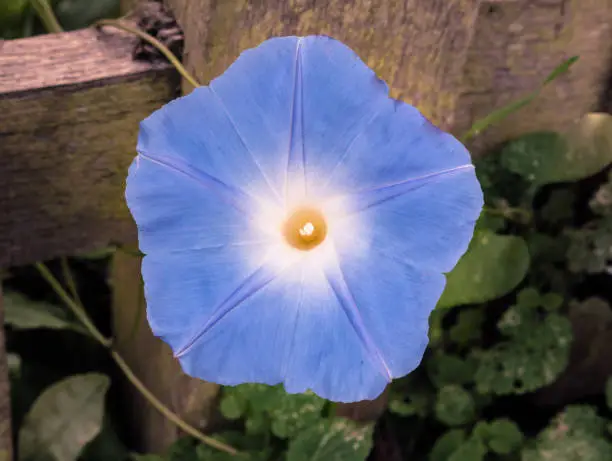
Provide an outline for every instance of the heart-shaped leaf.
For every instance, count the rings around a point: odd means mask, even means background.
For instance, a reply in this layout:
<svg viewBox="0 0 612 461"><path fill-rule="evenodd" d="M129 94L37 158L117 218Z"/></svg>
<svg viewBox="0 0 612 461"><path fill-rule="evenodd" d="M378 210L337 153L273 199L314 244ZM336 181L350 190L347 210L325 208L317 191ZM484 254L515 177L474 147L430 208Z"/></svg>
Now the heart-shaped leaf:
<svg viewBox="0 0 612 461"><path fill-rule="evenodd" d="M49 387L39 396L26 416L18 437L19 461L38 461L42 460L65 461L76 461L83 448L100 432L103 423L105 395L110 385L109 378L97 372L69 377Z"/></svg>
<svg viewBox="0 0 612 461"><path fill-rule="evenodd" d="M35 302L18 293L12 292L5 292L4 299L5 323L16 329L36 329L40 328L55 329L69 329L86 334L88 333L78 325L68 319L64 311L60 308L52 304L40 302Z"/></svg>
<svg viewBox="0 0 612 461"><path fill-rule="evenodd" d="M287 461L362 461L366 459L371 449L372 443L372 426L358 426L350 420L337 419L333 421L321 421L318 425L314 425L303 431L294 439L290 441L287 457Z"/></svg>
<svg viewBox="0 0 612 461"><path fill-rule="evenodd" d="M437 307L450 307L458 305L484 302L498 298L512 291L524 278L530 263L530 259L526 243L520 236L499 235L489 231L480 231L474 237L467 252L462 257L455 268L448 274L446 288L439 302Z"/></svg>
<svg viewBox="0 0 612 461"><path fill-rule="evenodd" d="M509 143L501 151L501 162L508 169L520 175L537 186L568 181L575 181L591 176L600 171L612 162L612 115L599 113L591 113L584 116L565 136L552 132L538 132L525 135Z"/></svg>

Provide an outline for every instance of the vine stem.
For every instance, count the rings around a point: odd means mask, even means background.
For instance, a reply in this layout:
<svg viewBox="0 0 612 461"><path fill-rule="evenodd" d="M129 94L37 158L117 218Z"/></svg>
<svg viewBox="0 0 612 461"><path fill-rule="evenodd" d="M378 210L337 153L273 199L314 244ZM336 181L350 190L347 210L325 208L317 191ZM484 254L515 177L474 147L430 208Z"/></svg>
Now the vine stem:
<svg viewBox="0 0 612 461"><path fill-rule="evenodd" d="M112 343L110 339L105 337L97 328L93 323L83 308L75 302L61 285L59 281L55 278L49 269L42 263L35 263L35 266L53 290L61 299L88 331L93 338L106 348L110 348Z"/></svg>
<svg viewBox="0 0 612 461"><path fill-rule="evenodd" d="M65 256L60 259L60 263L63 277L68 288L69 293L72 298L78 306L82 306L82 302L79 296L77 286L71 271L68 260Z"/></svg>
<svg viewBox="0 0 612 461"><path fill-rule="evenodd" d="M35 267L57 295L81 322L93 338L109 351L110 355L129 381L141 394L145 399L165 417L186 433L192 436L207 445L232 455L238 455L238 450L203 433L182 419L159 400L134 373L122 356L112 346L112 340L104 336L94 324L89 317L82 305L74 300L62 286L44 263L36 263ZM68 285L73 285L74 281L66 261L63 266Z"/></svg>
<svg viewBox="0 0 612 461"><path fill-rule="evenodd" d="M160 51L176 69L182 77L190 83L194 87L199 87L200 85L198 81L190 74L175 55L162 43L154 37L147 33L137 28L124 23L119 20L107 19L96 21L95 25L99 27L108 26L117 28L133 34L148 42Z"/></svg>
<svg viewBox="0 0 612 461"><path fill-rule="evenodd" d="M60 33L64 31L62 27L59 23L50 5L48 0L31 0L30 2L44 26L46 30L50 33Z"/></svg>

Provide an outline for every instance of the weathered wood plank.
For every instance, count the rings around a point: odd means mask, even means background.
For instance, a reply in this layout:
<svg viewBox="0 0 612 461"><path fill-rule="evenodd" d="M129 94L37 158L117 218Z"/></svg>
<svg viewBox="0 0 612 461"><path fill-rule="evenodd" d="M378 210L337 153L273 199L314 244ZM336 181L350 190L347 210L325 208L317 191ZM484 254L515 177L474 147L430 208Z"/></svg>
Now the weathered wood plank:
<svg viewBox="0 0 612 461"><path fill-rule="evenodd" d="M469 45L481 0L300 0L288 2L284 0L227 0L220 2L209 0L164 0L173 10L185 34L185 60L188 67L201 82L207 82L224 71L244 49L253 47L271 36L323 34L332 36L348 44L390 85L392 95L413 102L431 119L445 126L452 126Z"/></svg>
<svg viewBox="0 0 612 461"><path fill-rule="evenodd" d="M11 403L10 386L6 350L5 346L4 321L2 284L0 282L0 461L10 461L12 458L12 442L11 419Z"/></svg>
<svg viewBox="0 0 612 461"><path fill-rule="evenodd" d="M571 71L545 90L534 103L497 126L490 129L472 143L472 151L479 153L494 145L529 131L548 129L563 131L584 113L599 109L609 83L612 58L612 0L483 0L475 28L475 32L464 69L464 78L457 119L454 129L458 132L468 128L473 121L535 89L556 66L573 55L580 55L580 60Z"/></svg>
<svg viewBox="0 0 612 461"><path fill-rule="evenodd" d="M173 69L166 65L156 65L133 61L131 55L135 41L131 36L108 29L101 31L90 29L73 32L0 42L0 268L103 247L113 240L123 241L133 237L134 228L123 198L125 174L134 154L138 122L174 96L177 83Z"/></svg>

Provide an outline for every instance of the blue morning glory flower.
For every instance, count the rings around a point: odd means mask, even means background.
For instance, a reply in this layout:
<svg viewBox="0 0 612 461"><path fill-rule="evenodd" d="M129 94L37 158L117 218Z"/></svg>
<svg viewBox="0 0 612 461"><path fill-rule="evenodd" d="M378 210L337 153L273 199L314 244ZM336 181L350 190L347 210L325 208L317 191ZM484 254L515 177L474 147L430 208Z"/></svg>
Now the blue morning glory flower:
<svg viewBox="0 0 612 461"><path fill-rule="evenodd" d="M247 382L273 384L282 383L290 394L308 390L333 401L349 402L376 398L393 378L405 375L418 366L428 342L428 317L442 293L446 276L466 250L484 200L468 152L455 138L431 125L414 107L388 97L388 87L344 44L324 36L273 38L242 54L222 76L161 108L142 122L136 157L129 171L125 197L138 226L149 323L154 333L168 343L188 375L229 386Z"/></svg>

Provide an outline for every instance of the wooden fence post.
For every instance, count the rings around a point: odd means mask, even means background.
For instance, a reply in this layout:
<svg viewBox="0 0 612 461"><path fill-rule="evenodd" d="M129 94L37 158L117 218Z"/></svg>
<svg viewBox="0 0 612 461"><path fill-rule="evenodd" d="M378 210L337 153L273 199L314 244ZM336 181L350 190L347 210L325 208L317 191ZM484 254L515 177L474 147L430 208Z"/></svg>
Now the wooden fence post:
<svg viewBox="0 0 612 461"><path fill-rule="evenodd" d="M474 36L468 53L454 131L460 133L468 128L473 121L535 89L552 70L569 57L577 55L581 58L570 72L548 87L530 106L511 116L504 122L492 127L476 139L470 146L473 152L480 154L498 143L531 131L542 130L566 130L577 119L586 113L603 108L602 101L609 85L612 66L612 0L483 0L475 26Z"/></svg>
<svg viewBox="0 0 612 461"><path fill-rule="evenodd" d="M108 28L102 31L91 29L0 42L0 269L103 248L113 241L127 241L132 236L133 224L123 196L126 171L132 159L139 121L175 95L177 82L172 66L132 60L132 52L137 42L131 35Z"/></svg>
<svg viewBox="0 0 612 461"><path fill-rule="evenodd" d="M416 104L433 121L447 127L453 124L468 51L481 0L294 0L226 0L219 2L208 0L164 0L173 11L185 34L184 61L199 81L206 83L223 72L243 50L257 45L270 36L324 34L341 40L352 48L390 85L392 95Z"/></svg>

